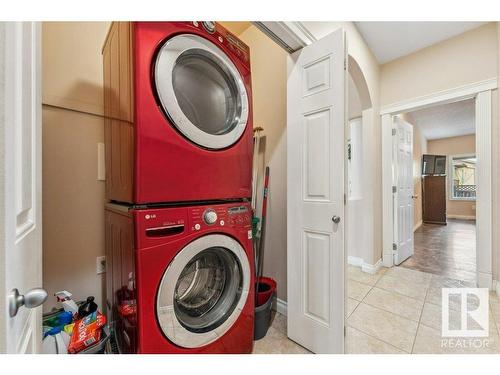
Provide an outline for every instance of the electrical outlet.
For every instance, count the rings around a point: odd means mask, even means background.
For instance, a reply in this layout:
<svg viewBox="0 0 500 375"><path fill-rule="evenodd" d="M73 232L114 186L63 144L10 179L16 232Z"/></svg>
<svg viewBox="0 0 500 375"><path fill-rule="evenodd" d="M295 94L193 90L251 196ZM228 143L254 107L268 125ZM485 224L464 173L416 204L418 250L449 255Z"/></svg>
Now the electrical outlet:
<svg viewBox="0 0 500 375"><path fill-rule="evenodd" d="M98 275L106 272L106 258L105 256L101 256L96 258L96 271Z"/></svg>

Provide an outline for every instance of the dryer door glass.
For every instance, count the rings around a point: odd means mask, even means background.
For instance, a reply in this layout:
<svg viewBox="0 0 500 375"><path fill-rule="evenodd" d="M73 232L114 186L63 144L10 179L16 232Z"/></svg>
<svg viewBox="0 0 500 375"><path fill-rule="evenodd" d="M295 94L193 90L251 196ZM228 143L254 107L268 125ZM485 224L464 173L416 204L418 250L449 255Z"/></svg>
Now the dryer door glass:
<svg viewBox="0 0 500 375"><path fill-rule="evenodd" d="M241 101L235 80L229 71L217 61L216 56L202 49L191 49L184 52L178 57L172 73L173 77L173 86L178 105L189 120L197 127L208 134L215 135L227 134L237 126L241 113Z"/></svg>
<svg viewBox="0 0 500 375"><path fill-rule="evenodd" d="M245 86L240 74L236 67L227 55L217 46L211 42L196 35L185 34L176 36L166 41L159 51L154 66L155 84L159 101L164 112L177 130L191 141L199 145L212 149L218 149L227 147L237 142L245 130L248 117L248 100Z"/></svg>
<svg viewBox="0 0 500 375"><path fill-rule="evenodd" d="M243 309L247 300L250 286L250 266L245 251L237 241L228 236L220 234L212 234L197 239L190 243L177 254L165 272L158 290L157 303L157 319L162 330L168 339L179 346L191 348L202 346L216 340L224 335L226 331L234 325Z"/></svg>

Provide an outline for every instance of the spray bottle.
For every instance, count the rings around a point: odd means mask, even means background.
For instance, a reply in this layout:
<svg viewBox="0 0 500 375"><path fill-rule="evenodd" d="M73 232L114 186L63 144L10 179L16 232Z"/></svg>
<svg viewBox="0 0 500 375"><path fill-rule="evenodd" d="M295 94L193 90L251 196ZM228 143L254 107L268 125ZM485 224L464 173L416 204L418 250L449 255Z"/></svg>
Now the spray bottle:
<svg viewBox="0 0 500 375"><path fill-rule="evenodd" d="M78 307L76 303L71 299L72 294L70 292L66 291L59 291L61 292L56 292L55 295L57 299L57 301L61 303L63 308L66 312L71 312L74 316L78 311Z"/></svg>

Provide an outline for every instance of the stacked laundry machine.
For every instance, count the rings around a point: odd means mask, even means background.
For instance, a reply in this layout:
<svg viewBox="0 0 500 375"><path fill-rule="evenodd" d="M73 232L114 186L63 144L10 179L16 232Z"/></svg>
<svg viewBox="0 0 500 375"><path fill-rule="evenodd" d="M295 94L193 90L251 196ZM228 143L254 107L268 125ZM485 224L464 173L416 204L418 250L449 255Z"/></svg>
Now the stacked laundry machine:
<svg viewBox="0 0 500 375"><path fill-rule="evenodd" d="M248 46L215 22L114 22L103 46L104 76L106 173L106 294L107 311L118 349L122 353L250 353L253 345L254 301L254 266L252 244L251 182L253 133L252 120L250 58Z"/></svg>

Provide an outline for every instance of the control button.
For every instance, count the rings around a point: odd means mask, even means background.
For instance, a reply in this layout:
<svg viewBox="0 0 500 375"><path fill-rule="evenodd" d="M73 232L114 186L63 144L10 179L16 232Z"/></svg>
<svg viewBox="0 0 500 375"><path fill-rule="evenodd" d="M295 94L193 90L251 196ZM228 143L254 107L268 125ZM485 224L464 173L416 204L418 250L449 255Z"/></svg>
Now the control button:
<svg viewBox="0 0 500 375"><path fill-rule="evenodd" d="M201 227L200 224L196 223L198 224L195 224L194 228L196 229L194 230L200 230Z"/></svg>
<svg viewBox="0 0 500 375"><path fill-rule="evenodd" d="M204 216L203 215L205 223L211 225L217 222L217 215L215 211L210 209L210 210L205 211Z"/></svg>
<svg viewBox="0 0 500 375"><path fill-rule="evenodd" d="M223 38L220 36L219 35L218 39L221 44L223 42Z"/></svg>
<svg viewBox="0 0 500 375"><path fill-rule="evenodd" d="M210 33L214 33L215 31L215 22L213 21L203 21L202 24L206 31Z"/></svg>
<svg viewBox="0 0 500 375"><path fill-rule="evenodd" d="M197 21L193 21L193 25L196 27L198 27L198 25L199 25Z"/></svg>
<svg viewBox="0 0 500 375"><path fill-rule="evenodd" d="M220 220L220 225L222 226L226 225L225 224L224 220Z"/></svg>

